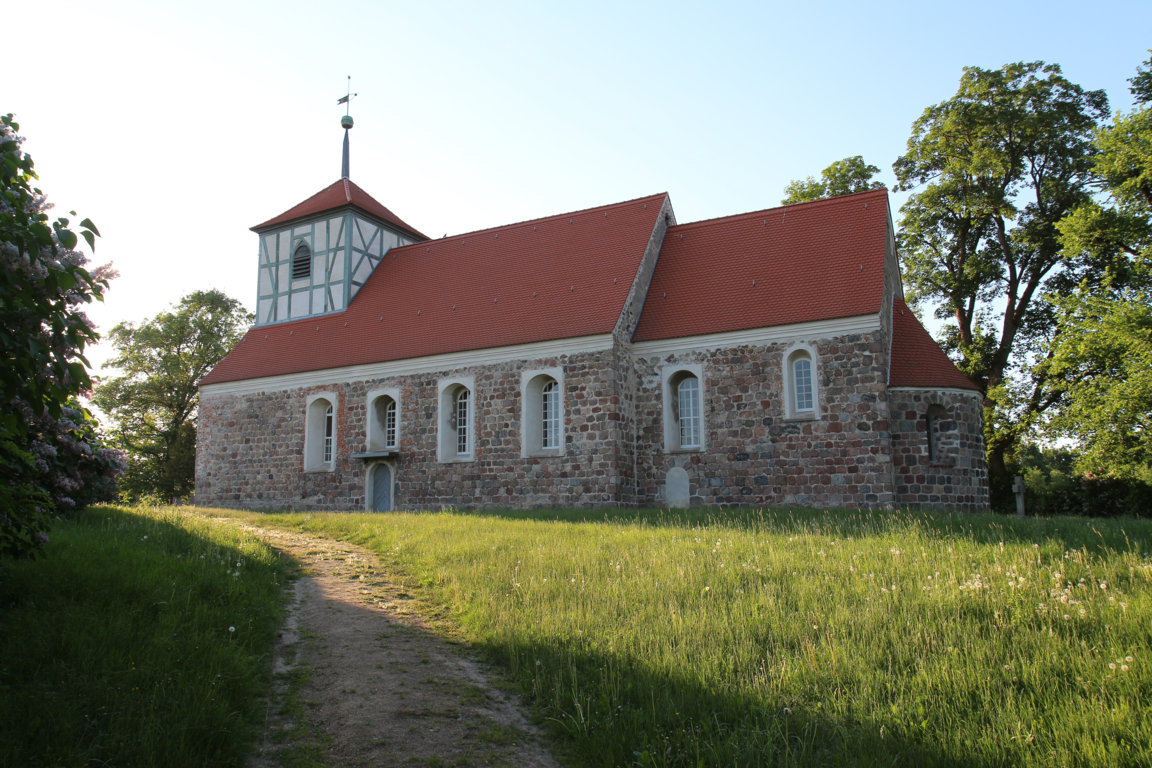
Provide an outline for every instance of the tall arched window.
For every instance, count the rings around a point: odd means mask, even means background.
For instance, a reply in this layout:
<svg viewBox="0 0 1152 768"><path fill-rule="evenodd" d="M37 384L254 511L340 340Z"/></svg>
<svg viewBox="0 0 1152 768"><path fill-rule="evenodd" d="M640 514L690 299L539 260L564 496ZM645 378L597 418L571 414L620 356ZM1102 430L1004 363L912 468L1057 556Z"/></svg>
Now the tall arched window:
<svg viewBox="0 0 1152 768"><path fill-rule="evenodd" d="M324 429L323 462L331 462L333 459L334 437L334 408L329 404L324 414Z"/></svg>
<svg viewBox="0 0 1152 768"><path fill-rule="evenodd" d="M817 408L817 394L815 382L815 368L812 353L806 349L797 349L788 355L785 366L785 398L788 416L794 418L810 418L815 416Z"/></svg>
<svg viewBox="0 0 1152 768"><path fill-rule="evenodd" d="M703 387L701 379L702 372L700 364L687 364L664 370L663 404L664 442L666 451L700 451L704 448Z"/></svg>
<svg viewBox="0 0 1152 768"><path fill-rule="evenodd" d="M474 380L470 377L441 381L439 398L438 451L439 460L443 462L472 461L475 443L474 426Z"/></svg>
<svg viewBox="0 0 1152 768"><path fill-rule="evenodd" d="M335 407L337 400L335 393L326 393L311 396L308 400L305 417L304 452L304 471L331 471L335 468L337 427Z"/></svg>
<svg viewBox="0 0 1152 768"><path fill-rule="evenodd" d="M562 455L564 448L564 427L563 372L561 368L552 368L545 370L525 371L521 372L521 455L525 457Z"/></svg>
<svg viewBox="0 0 1152 768"><path fill-rule="evenodd" d="M698 448L701 443L700 390L698 378L689 374L682 378L677 387L677 392L680 439L680 445L681 449Z"/></svg>
<svg viewBox="0 0 1152 768"><path fill-rule="evenodd" d="M369 394L369 403L367 431L367 446L369 451L385 451L397 449L399 430L399 406L396 398L399 394L398 390L388 390L386 391L375 391Z"/></svg>
<svg viewBox="0 0 1152 768"><path fill-rule="evenodd" d="M551 380L542 387L541 406L541 448L546 449L552 449L559 448L560 424L559 406L560 404L559 389L555 380Z"/></svg>
<svg viewBox="0 0 1152 768"><path fill-rule="evenodd" d="M470 392L465 388L460 388L455 399L455 414L456 448L457 455L465 455L469 453L470 398Z"/></svg>

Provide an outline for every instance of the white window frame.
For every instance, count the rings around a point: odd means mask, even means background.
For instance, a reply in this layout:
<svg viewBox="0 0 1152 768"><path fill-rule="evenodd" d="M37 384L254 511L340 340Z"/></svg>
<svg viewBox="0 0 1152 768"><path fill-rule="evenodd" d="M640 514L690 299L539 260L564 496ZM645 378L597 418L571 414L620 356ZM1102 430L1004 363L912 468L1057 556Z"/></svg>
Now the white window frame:
<svg viewBox="0 0 1152 768"><path fill-rule="evenodd" d="M665 366L662 370L662 398L664 449L666 453L690 452L704 452L707 438L705 402L705 382L702 365L698 363L684 363ZM698 426L698 444L684 444L682 440L682 425L680 415L680 382L689 377L694 378L698 385L694 404Z"/></svg>
<svg viewBox="0 0 1152 768"><path fill-rule="evenodd" d="M366 450L370 452L397 449L401 438L401 413L400 392L399 388L391 387L370 391L366 399ZM388 398L395 407L392 440L388 439L388 425L386 421L380 419L377 410L380 398Z"/></svg>
<svg viewBox="0 0 1152 768"><path fill-rule="evenodd" d="M449 463L473 461L475 455L477 399L474 376L444 378L439 384L437 429L438 458L441 463ZM463 389L468 392L468 401L463 430L458 426L459 414L459 395Z"/></svg>
<svg viewBox="0 0 1152 768"><path fill-rule="evenodd" d="M800 420L812 420L818 418L820 411L820 402L818 380L818 358L814 349L809 344L798 344L792 346L785 352L782 363L784 388L783 398L785 406L785 415L787 419ZM798 400L798 388L802 382L796 375L796 363L803 360L808 362L808 369L807 381L810 391L810 407L800 407Z"/></svg>
<svg viewBox="0 0 1152 768"><path fill-rule="evenodd" d="M521 402L521 458L559 456L565 455L566 446L564 381L563 370L558 367L522 371L520 388ZM555 428L555 443L551 446L545 445L544 402L544 389L550 382L555 384L556 413L552 423Z"/></svg>
<svg viewBox="0 0 1152 768"><path fill-rule="evenodd" d="M338 398L335 392L324 392L311 395L306 399L304 453L304 472L315 472L334 471L338 454ZM330 435L328 428L329 420L328 413L331 412Z"/></svg>

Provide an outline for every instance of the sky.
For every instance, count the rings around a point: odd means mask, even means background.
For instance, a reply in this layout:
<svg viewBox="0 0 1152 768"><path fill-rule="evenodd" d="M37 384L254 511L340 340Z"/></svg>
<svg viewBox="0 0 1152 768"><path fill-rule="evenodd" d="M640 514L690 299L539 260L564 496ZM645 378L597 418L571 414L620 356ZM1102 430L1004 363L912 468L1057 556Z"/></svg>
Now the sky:
<svg viewBox="0 0 1152 768"><path fill-rule="evenodd" d="M177 2L37 0L6 14L6 73L0 81L0 113L14 112L54 214L91 218L102 232L92 262L111 262L118 271L104 302L87 312L101 331L151 318L194 290L219 289L255 308L258 240L250 227L279 214L340 178L343 107L336 103L352 83L351 179L408 223L432 238L668 192L679 223L774 207L789 181L815 175L838 158L861 154L893 186L892 162L904 151L912 123L929 106L954 96L964 66L996 68L1010 62L1040 60L1060 64L1066 77L1086 88L1106 90L1113 110L1132 108L1127 80L1152 49L1152 4L1148 0L915 2L500 2ZM113 353L104 341L89 356L99 369ZM903 195L891 196L895 220Z"/></svg>

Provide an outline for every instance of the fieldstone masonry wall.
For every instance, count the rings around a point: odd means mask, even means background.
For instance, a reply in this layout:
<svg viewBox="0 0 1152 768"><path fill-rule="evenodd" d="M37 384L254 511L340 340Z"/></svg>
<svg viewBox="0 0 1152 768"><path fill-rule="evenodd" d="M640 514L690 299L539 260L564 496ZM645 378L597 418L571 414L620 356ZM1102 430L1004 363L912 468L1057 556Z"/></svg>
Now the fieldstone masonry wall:
<svg viewBox="0 0 1152 768"><path fill-rule="evenodd" d="M893 422L892 446L896 501L903 506L950 509L968 511L987 511L989 507L989 491L982 430L982 402L979 393L963 390L902 389L891 389L889 396ZM929 458L927 414L934 405L941 408L945 417L936 423L940 433L937 456Z"/></svg>
<svg viewBox="0 0 1152 768"><path fill-rule="evenodd" d="M813 340L818 409L815 418L789 419L784 406L784 356L793 344L729 348L638 360L642 388L639 395L641 504L664 503L664 484L671 467L682 467L689 475L691 503L709 505L886 506L894 503L885 383L886 377L885 346L875 334ZM704 374L705 445L700 449L666 453L662 436L660 376L663 367L700 363Z"/></svg>
<svg viewBox="0 0 1152 768"><path fill-rule="evenodd" d="M202 397L197 457L197 500L204 504L270 509L360 510L367 507L368 475L378 460L388 461L394 476L393 505L402 509L529 507L578 507L664 504L669 470L681 467L688 475L688 503L706 505L775 505L873 507L901 505L974 510L988 509L987 475L983 460L980 399L973 391L887 390L887 345L880 332L805 340L814 353L817 411L815 418L789 419L784 408L784 358L793 343L689 351L660 357L637 357L625 343L603 351L304 388L276 389L250 394L211 394ZM563 369L564 450L560 456L521 457L521 372L550 368ZM668 453L664 448L662 376L667 366L700 365L703 390L703 448ZM441 462L438 457L438 399L441 380L454 375L473 378L474 449L470 460ZM307 396L321 392L337 393L336 455L329 471L303 471L304 424ZM367 449L368 392L385 388L399 390L400 422L396 456L385 459L351 458ZM931 404L943 407L952 418L942 421L939 461L928 461L926 411ZM683 478L676 473L678 498Z"/></svg>

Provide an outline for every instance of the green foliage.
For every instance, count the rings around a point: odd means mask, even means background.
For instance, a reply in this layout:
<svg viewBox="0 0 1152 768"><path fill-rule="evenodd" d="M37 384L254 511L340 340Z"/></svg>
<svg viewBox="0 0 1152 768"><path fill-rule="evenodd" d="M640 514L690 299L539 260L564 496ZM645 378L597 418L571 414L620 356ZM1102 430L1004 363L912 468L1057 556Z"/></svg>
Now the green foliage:
<svg viewBox="0 0 1152 768"><path fill-rule="evenodd" d="M1058 515L1075 514L1100 517L1131 515L1152 518L1152 484L1136 479L1098 474L1078 468L1083 466L1078 452L1062 448L1046 448L1030 445L1024 448L1019 459L1019 471L1024 479L1026 491L1026 509L1028 515Z"/></svg>
<svg viewBox="0 0 1152 768"><path fill-rule="evenodd" d="M54 513L74 507L77 499L101 492L82 487L90 481L102 486L122 467L114 454L101 452L89 423L90 416L73 403L91 385L83 349L99 337L80 308L94 300L101 300L113 273L106 267L86 270L87 257L73 249L78 241L68 218L49 219L44 195L31 184L36 177L31 157L20 150L19 126L10 114L0 117L0 301L0 358L5 362L0 368L0 557L31 554L47 540L45 532ZM77 227L91 247L98 233L92 222L85 218ZM82 467L69 464L67 458L83 456ZM56 472L63 467L66 478Z"/></svg>
<svg viewBox="0 0 1152 768"><path fill-rule="evenodd" d="M216 290L194 292L182 298L172 311L163 312L137 326L127 323L118 324L109 334L118 355L109 363L122 373L98 384L92 401L116 422L112 435L116 445L129 456L129 466L122 485L131 498L154 495L167 499L183 497L194 491L195 427L198 404L198 383L231 350L253 319L238 301Z"/></svg>
<svg viewBox="0 0 1152 768"><path fill-rule="evenodd" d="M1046 426L1050 437L1076 440L1081 446L1075 470L1087 478L1108 478L1152 487L1152 107L1140 90L1150 73L1145 70L1132 79L1133 91L1146 104L1129 115L1117 114L1112 124L1097 130L1094 169L1108 200L1083 203L1058 225L1064 251L1098 266L1064 294L1050 299L1060 321L1047 364L1050 377L1063 383L1062 396Z"/></svg>
<svg viewBox="0 0 1152 768"><path fill-rule="evenodd" d="M282 585L290 573L276 552L250 535L182 511L94 507L63 521L53 535L46 557L5 563L0 583L0 665L0 766L177 766L242 765L264 718L262 695L269 689L269 660L282 614Z"/></svg>
<svg viewBox="0 0 1152 768"><path fill-rule="evenodd" d="M1053 374L1067 381L1064 400L1047 424L1049 431L1058 436L1073 437L1081 443L1076 468L1083 474L1129 479L1152 485L1152 293L1144 290L1126 292L1120 299L1077 295L1062 301L1062 332L1051 362Z"/></svg>
<svg viewBox="0 0 1152 768"><path fill-rule="evenodd" d="M445 606L468 639L509 670L540 715L586 765L685 766L987 765L1048 766L1057 763L1082 766L1142 765L1152 763L1152 724L1145 704L1152 692L1152 559L1152 522L873 512L665 511L600 510L568 513L312 514L262 519L368 545L414 594Z"/></svg>
<svg viewBox="0 0 1152 768"><path fill-rule="evenodd" d="M857 155L834 162L822 171L820 180L811 177L790 182L785 189L786 197L781 201L783 205L788 205L875 189L884 188L883 183L872 179L881 170L875 166L866 164L861 156Z"/></svg>
<svg viewBox="0 0 1152 768"><path fill-rule="evenodd" d="M994 405L986 420L989 467L995 487L1007 487L1007 462L1036 419L1061 395L1044 363L1057 315L1044 295L1065 292L1100 265L1064 250L1056 225L1068 214L1091 200L1095 127L1107 114L1107 100L1103 91L1087 91L1063 77L1058 66L1037 62L1008 64L997 71L966 67L955 97L928 108L914 124L906 153L893 164L901 189L916 190L902 208L900 242L905 279L911 301L935 304L939 318L951 321L946 346L958 356L961 369L983 387Z"/></svg>

